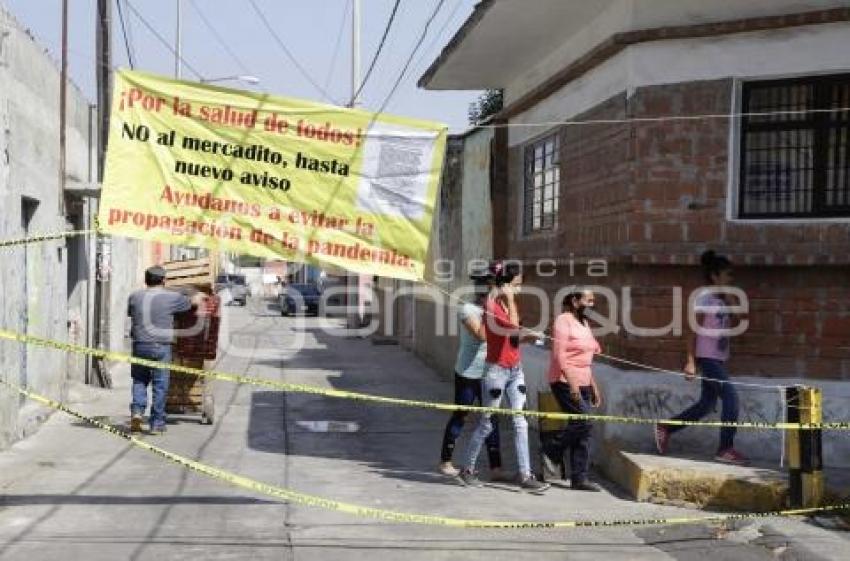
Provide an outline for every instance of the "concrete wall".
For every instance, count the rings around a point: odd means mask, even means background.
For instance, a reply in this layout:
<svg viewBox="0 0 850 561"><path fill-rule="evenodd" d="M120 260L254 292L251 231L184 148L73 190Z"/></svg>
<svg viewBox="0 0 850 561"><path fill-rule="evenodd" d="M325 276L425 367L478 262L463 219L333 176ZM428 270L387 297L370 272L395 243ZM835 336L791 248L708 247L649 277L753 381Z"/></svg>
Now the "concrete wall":
<svg viewBox="0 0 850 561"><path fill-rule="evenodd" d="M810 26L773 31L743 33L705 38L658 41L633 45L588 74L564 87L558 97L575 105L573 113L579 113L594 105L596 100L609 97L621 90L650 85L722 78L779 75L787 73L834 71L847 68L847 61L841 56L843 40L848 24L842 23ZM829 0L806 2L775 0L760 2L735 0L708 2L696 0L618 0L574 34L560 36L561 42L519 75L513 77L505 87L505 102L510 104L618 32L795 13L849 6L847 0ZM545 103L525 115L516 117L518 121L532 122L546 120L539 114ZM521 135L528 133L520 129L514 133Z"/></svg>
<svg viewBox="0 0 850 561"><path fill-rule="evenodd" d="M391 335L403 346L420 356L425 362L448 378L452 377L458 342L457 300L448 295L469 284L469 262L487 260L492 257L492 219L490 185L492 129L476 129L462 136L454 136L449 142L433 228L426 271L426 283L414 283L381 279L378 284L380 291L379 335ZM428 285L435 285L438 290L432 290Z"/></svg>
<svg viewBox="0 0 850 561"><path fill-rule="evenodd" d="M491 157L494 134L492 129L478 129L464 137L462 189L461 196L461 213L460 236L462 247L458 265L464 265L476 260L490 260L493 256L493 223L490 187L491 183ZM467 282L469 271L461 268L457 271L458 279L463 274L462 281Z"/></svg>
<svg viewBox="0 0 850 561"><path fill-rule="evenodd" d="M59 73L56 65L8 13L0 8L0 202L0 238L6 239L66 230L66 220L59 211L59 134L58 129ZM5 328L57 340L67 340L69 335L68 301L89 291L89 285L68 286L68 241L59 240L3 250L3 266L0 270L0 324ZM64 353L2 342L0 348L0 374L50 397L60 399L64 397L70 364L76 379L81 375L79 359L70 360ZM85 180L90 172L89 105L77 88L71 85L68 92L67 175ZM0 392L0 448L29 432L46 413L38 407L25 402L16 395L4 390ZM28 227L24 228L23 209L31 214Z"/></svg>
<svg viewBox="0 0 850 561"><path fill-rule="evenodd" d="M679 376L618 368L598 362L593 369L604 396L600 414L655 419L672 418L699 398L700 385L698 381L690 382ZM784 403L780 387L802 384L821 388L824 396L824 421L846 421L850 416L850 387L844 382L803 380L796 378L766 379L753 377L736 377L735 381L764 385L768 387L738 387L741 422L775 423L784 421ZM653 426L648 424L628 424L596 422L594 436L594 462L604 466L612 449L638 452L654 452ZM739 429L735 441L735 446L758 463L779 468L783 455L783 431L761 429ZM673 436L669 453L674 456L711 458L716 451L719 442L718 429L709 427L689 427ZM523 350L523 362L529 394L529 409L538 409L537 396L539 391L548 391L545 375L549 359L549 350L526 346ZM843 431L823 431L825 468L850 468L850 440ZM718 403L717 411L705 419L719 421L720 408Z"/></svg>
<svg viewBox="0 0 850 561"><path fill-rule="evenodd" d="M130 351L129 328L129 320L127 316L127 306L128 298L131 292L144 286L144 261L142 257L142 242L135 240L115 236L109 238L110 254L109 318L108 341L103 342L105 346L111 350L124 351ZM115 372L123 372L122 368L116 368Z"/></svg>

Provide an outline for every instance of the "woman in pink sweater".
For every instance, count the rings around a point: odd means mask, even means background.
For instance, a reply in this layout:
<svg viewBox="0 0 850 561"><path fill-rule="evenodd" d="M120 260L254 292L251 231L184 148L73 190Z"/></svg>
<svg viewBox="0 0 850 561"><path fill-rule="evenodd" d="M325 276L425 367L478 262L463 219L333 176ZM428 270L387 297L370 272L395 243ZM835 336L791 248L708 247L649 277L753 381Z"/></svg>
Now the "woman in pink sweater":
<svg viewBox="0 0 850 561"><path fill-rule="evenodd" d="M564 312L555 319L552 336L553 342L548 377L553 394L564 413L589 414L592 408L601 406L602 397L591 370L593 355L600 353L601 349L588 324L585 312L594 305L594 293L584 290L567 294L563 304ZM543 458L546 468L544 472L558 472L566 451L570 451L571 489L586 491L601 491L600 486L588 480L592 423L586 420L568 421L566 428L545 447Z"/></svg>

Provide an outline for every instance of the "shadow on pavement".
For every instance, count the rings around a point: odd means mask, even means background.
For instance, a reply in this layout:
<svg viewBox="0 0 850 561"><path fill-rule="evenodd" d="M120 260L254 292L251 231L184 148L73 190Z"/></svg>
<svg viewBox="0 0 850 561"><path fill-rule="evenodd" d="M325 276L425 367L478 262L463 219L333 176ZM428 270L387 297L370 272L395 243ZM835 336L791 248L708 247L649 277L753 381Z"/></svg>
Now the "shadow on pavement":
<svg viewBox="0 0 850 561"><path fill-rule="evenodd" d="M387 478L424 483L458 485L454 479L437 473L442 435L451 413L445 411L403 407L305 394L257 390L252 393L247 445L252 449L269 453L328 458L360 463ZM254 363L282 368L286 381L329 386L334 389L409 399L451 403L453 399L453 387L449 377L437 374L412 354L397 346L373 345L370 339L336 337L309 325L302 329L317 345L313 348L305 348L289 358L274 360L259 360ZM516 470L512 432L508 420L500 419L504 468L510 471ZM469 435L478 418L470 414L455 450L455 464L459 463ZM537 446L536 433L531 433L530 438L533 457ZM478 466L487 468L486 454L482 453ZM357 430L351 431L333 429L356 424ZM314 422L318 429L305 428L304 422Z"/></svg>
<svg viewBox="0 0 850 561"><path fill-rule="evenodd" d="M229 505L264 504L279 505L279 502L247 497L197 496L167 496L147 495L143 496L109 495L75 495L53 494L35 494L13 495L6 494L0 497L0 507L6 507L40 505L168 505L191 504Z"/></svg>

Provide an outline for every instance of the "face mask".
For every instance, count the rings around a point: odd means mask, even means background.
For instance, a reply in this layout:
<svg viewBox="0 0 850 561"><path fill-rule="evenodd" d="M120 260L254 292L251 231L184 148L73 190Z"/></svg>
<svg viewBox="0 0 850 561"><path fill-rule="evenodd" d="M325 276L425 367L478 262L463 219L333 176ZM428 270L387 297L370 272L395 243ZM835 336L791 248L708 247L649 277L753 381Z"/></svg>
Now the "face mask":
<svg viewBox="0 0 850 561"><path fill-rule="evenodd" d="M579 305L576 311L576 314L579 320L584 321L587 319L587 311L593 308L592 306Z"/></svg>

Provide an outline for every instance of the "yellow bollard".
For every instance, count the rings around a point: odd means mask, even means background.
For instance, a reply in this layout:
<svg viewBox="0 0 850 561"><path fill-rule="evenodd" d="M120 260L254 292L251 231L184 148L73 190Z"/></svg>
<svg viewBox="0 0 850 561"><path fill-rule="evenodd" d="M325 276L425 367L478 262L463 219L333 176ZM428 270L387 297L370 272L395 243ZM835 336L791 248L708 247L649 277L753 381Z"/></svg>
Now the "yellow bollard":
<svg viewBox="0 0 850 561"><path fill-rule="evenodd" d="M823 500L824 488L822 449L822 431L818 429L793 429L786 432L786 455L788 459L789 477L789 499L791 508L807 508L820 506ZM822 390L800 386L786 388L787 421L795 423L821 423L823 419L822 412Z"/></svg>
<svg viewBox="0 0 850 561"><path fill-rule="evenodd" d="M800 444L802 480L802 506L806 508L822 506L824 494L823 461L822 456L822 429L801 429ZM822 423L823 419L822 410L822 390L814 388L805 388L800 395L801 410L800 408L801 423Z"/></svg>
<svg viewBox="0 0 850 561"><path fill-rule="evenodd" d="M803 499L800 443L801 431L797 429L788 429L786 433L786 453L789 475L789 507L798 508L802 507ZM805 389L798 386L792 386L785 389L786 397L786 418L789 423L800 423L801 392Z"/></svg>

